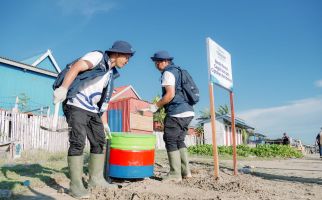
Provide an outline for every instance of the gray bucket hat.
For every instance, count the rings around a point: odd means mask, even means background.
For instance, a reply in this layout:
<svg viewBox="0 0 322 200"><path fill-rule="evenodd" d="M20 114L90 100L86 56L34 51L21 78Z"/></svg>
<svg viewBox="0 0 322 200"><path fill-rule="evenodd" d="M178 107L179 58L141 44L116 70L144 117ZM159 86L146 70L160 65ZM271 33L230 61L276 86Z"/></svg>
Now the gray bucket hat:
<svg viewBox="0 0 322 200"><path fill-rule="evenodd" d="M124 41L116 41L111 48L106 51L109 52L114 52L119 53L130 54L132 56L134 55L135 51L133 51L132 47L128 42Z"/></svg>
<svg viewBox="0 0 322 200"><path fill-rule="evenodd" d="M156 52L153 56L152 58L151 56L152 61L167 60L173 61L171 60L173 60L173 56L172 58L167 51L160 51Z"/></svg>

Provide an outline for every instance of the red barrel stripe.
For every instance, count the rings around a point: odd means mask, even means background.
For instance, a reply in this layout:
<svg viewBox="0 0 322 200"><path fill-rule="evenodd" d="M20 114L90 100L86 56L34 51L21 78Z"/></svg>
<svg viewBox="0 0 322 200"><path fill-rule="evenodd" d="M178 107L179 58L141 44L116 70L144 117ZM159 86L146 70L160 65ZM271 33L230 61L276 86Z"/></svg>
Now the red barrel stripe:
<svg viewBox="0 0 322 200"><path fill-rule="evenodd" d="M153 165L154 163L154 150L124 150L110 148L110 164L116 165L127 166L142 166Z"/></svg>

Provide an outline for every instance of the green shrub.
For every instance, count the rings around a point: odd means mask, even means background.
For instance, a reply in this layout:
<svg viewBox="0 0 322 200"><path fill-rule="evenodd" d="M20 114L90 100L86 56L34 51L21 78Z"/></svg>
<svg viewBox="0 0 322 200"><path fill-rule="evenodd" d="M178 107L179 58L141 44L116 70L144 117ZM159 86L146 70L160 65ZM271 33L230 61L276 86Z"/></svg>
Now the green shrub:
<svg viewBox="0 0 322 200"><path fill-rule="evenodd" d="M205 145L191 146L188 148L188 152L192 154L203 155L213 155L213 146L208 144L203 144Z"/></svg>
<svg viewBox="0 0 322 200"><path fill-rule="evenodd" d="M297 150L289 146L285 145L280 145L274 144L270 145L268 144L264 144L262 145L258 145L255 147L250 147L246 145L238 145L237 148L237 155L239 156L246 157L250 156L265 157L275 157L290 158L294 157L299 158L303 157L303 154ZM193 154L204 155L212 156L213 154L213 146L208 144L203 145L193 146L192 146L188 148L189 153ZM218 154L221 155L231 155L233 154L233 150L232 146L218 146Z"/></svg>
<svg viewBox="0 0 322 200"><path fill-rule="evenodd" d="M240 156L247 157L251 155L251 147L250 147L246 145L238 145L237 148L237 155Z"/></svg>
<svg viewBox="0 0 322 200"><path fill-rule="evenodd" d="M264 144L262 145L257 145L257 147L256 148L252 148L252 150L251 150L254 156L255 155L259 157L278 157L287 158L294 157L298 158L303 157L303 154L297 150L287 145L282 145L272 144L273 145Z"/></svg>
<svg viewBox="0 0 322 200"><path fill-rule="evenodd" d="M232 155L233 150L232 146L218 146L218 154L221 155ZM212 148L212 145L211 146Z"/></svg>

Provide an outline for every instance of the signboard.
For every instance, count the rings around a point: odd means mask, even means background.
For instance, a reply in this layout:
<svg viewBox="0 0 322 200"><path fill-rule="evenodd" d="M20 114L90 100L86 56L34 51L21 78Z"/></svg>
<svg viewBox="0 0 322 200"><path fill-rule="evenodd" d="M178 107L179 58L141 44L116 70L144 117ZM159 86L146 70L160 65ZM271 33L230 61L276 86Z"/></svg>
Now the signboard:
<svg viewBox="0 0 322 200"><path fill-rule="evenodd" d="M233 89L232 68L231 70L231 56L229 52L228 52L210 38L209 37L206 39L207 45L207 50L209 73L209 77L210 81L230 91L234 90Z"/></svg>

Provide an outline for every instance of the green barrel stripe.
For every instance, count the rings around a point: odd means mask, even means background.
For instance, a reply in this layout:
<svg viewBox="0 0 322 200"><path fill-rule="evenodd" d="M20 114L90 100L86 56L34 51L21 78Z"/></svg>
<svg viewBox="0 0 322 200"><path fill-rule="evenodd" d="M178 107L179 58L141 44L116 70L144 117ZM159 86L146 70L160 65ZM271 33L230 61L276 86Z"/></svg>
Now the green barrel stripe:
<svg viewBox="0 0 322 200"><path fill-rule="evenodd" d="M155 135L147 134L137 134L125 132L112 132L111 148L119 149L124 150L148 150L155 149L156 140L156 136Z"/></svg>

